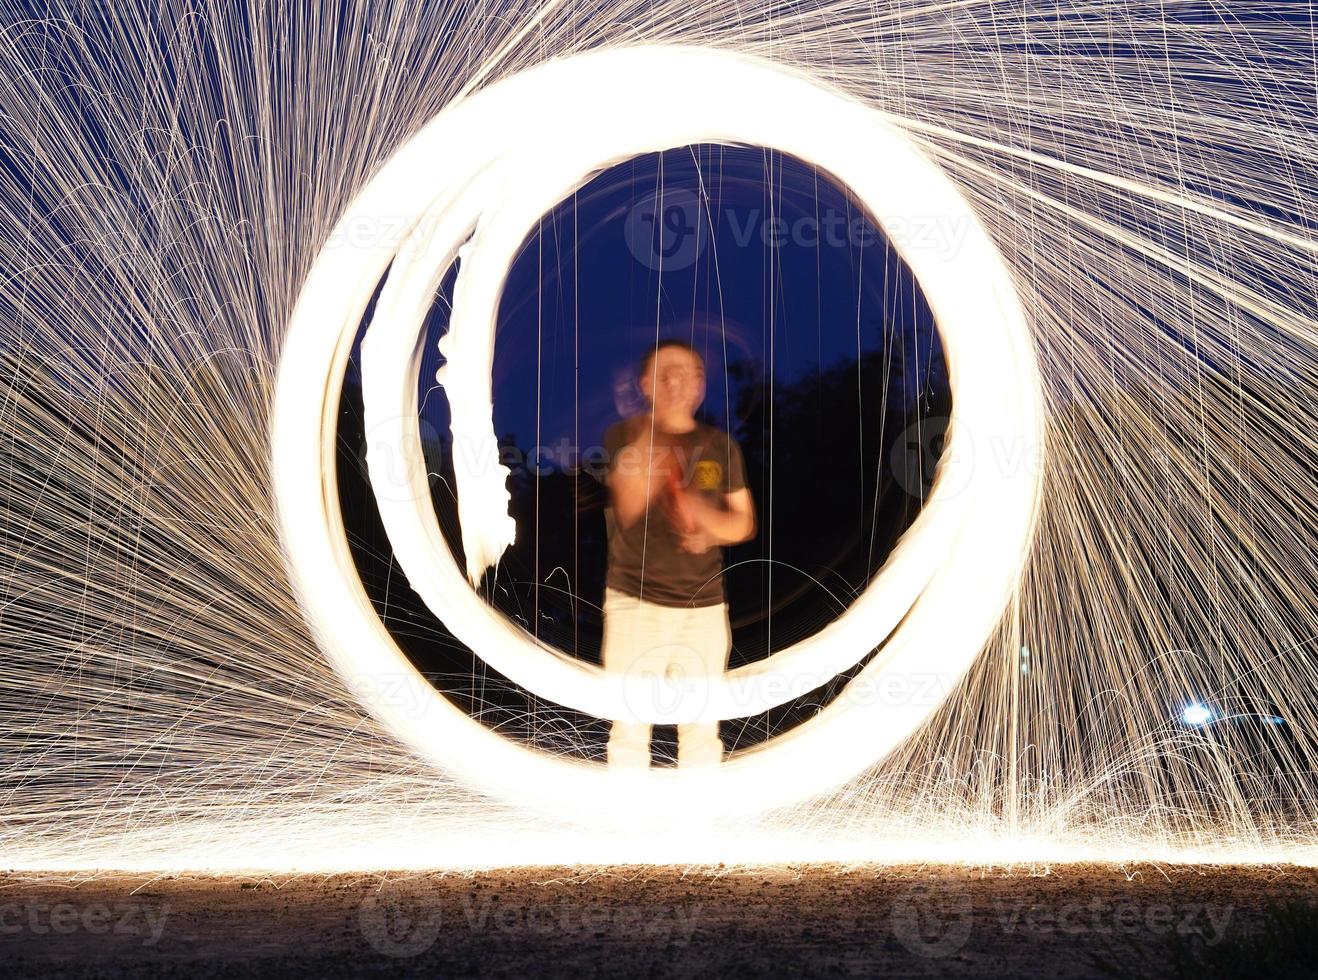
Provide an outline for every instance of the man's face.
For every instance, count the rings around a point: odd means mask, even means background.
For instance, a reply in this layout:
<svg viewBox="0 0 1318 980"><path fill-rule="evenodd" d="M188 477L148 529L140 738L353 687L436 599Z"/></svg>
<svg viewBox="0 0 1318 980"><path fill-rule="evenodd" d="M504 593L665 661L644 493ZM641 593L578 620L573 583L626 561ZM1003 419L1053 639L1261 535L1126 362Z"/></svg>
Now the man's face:
<svg viewBox="0 0 1318 980"><path fill-rule="evenodd" d="M705 393L705 380L703 364L697 354L680 347L665 347L656 354L639 380L641 390L650 402L654 412L661 415L693 414L703 400Z"/></svg>

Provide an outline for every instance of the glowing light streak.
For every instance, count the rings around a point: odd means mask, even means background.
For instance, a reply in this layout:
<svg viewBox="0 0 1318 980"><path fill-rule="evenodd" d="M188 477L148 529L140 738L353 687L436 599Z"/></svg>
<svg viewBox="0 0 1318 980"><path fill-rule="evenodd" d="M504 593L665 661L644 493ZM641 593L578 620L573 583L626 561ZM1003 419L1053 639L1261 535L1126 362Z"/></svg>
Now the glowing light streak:
<svg viewBox="0 0 1318 980"><path fill-rule="evenodd" d="M356 578L328 478L314 468L332 458L337 422L333 401L351 337L374 287L369 272L394 263L362 351L368 461L380 511L401 565L430 608L480 657L540 696L605 717L674 722L751 715L787 700L852 666L906 616L906 621L856 681L883 686L887 677L937 676L945 696L979 650L1015 586L1037 504L1039 467L984 465L1005 447L1031 461L1039 453L1039 385L1025 321L1005 266L962 196L881 114L768 64L711 50L655 48L610 51L547 64L450 108L402 149L346 211L340 227L399 214L419 229L394 256L382 245L336 234L312 271L288 331L274 416L274 478L286 551L302 602L334 664L346 675L407 672L411 667L376 618ZM801 155L851 186L884 227L909 216L937 214L967 228L962 248L952 259L897 242L928 296L945 338L955 406L948 453L923 512L870 590L843 616L809 639L729 677L667 685L657 695L650 677L615 677L540 645L478 598L453 562L434 515L417 438L418 325L451 261L462 256L443 377L452 409L459 503L470 578L495 561L513 535L502 466L472 467L494 444L490 376L499 290L513 255L538 217L600 169L646 151L701 141L761 143ZM408 716L375 702L372 709L414 749L487 790L539 805L608 814L624 804L641 812L689 810L698 799L715 814L770 808L818 793L859 773L917 728L939 699L865 705L846 698L794 732L712 774L651 773L648 791L619 792L618 780L587 767L498 742L415 675L408 696L428 707ZM646 83L656 75L675 80L660 91Z"/></svg>

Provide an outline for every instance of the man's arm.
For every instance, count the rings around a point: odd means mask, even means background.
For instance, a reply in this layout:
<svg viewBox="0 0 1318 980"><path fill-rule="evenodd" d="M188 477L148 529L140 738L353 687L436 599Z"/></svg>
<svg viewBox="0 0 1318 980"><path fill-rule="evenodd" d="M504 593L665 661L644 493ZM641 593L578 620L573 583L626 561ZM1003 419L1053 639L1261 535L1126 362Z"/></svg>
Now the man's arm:
<svg viewBox="0 0 1318 980"><path fill-rule="evenodd" d="M722 545L739 543L753 538L756 533L756 520L754 504L749 489L743 487L723 495L724 508L714 507L692 494L688 502L698 530L708 537L712 544Z"/></svg>

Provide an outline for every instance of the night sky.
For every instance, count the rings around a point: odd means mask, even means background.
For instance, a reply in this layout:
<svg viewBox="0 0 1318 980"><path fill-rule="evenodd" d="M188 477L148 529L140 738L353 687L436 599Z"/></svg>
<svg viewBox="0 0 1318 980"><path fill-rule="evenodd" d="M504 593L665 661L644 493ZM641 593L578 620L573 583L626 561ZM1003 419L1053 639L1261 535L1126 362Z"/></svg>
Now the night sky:
<svg viewBox="0 0 1318 980"><path fill-rule="evenodd" d="M839 185L803 161L759 148L704 145L646 155L604 172L542 219L510 271L499 313L494 374L496 432L514 434L520 447L555 445L563 438L584 449L598 444L607 425L642 406L629 380L638 355L659 336L677 336L695 345L706 359L708 387L704 408L711 422L735 432L744 420L735 417L736 383L725 368L740 361L748 376L787 384L898 340L928 354L935 339L932 319L895 254ZM447 290L442 290L428 324L429 338L421 375L424 415L441 432L447 428L447 404L432 379L442 360L435 345L447 325ZM894 378L888 398L915 398L917 362L909 361L907 378ZM653 233L655 215L664 227Z"/></svg>

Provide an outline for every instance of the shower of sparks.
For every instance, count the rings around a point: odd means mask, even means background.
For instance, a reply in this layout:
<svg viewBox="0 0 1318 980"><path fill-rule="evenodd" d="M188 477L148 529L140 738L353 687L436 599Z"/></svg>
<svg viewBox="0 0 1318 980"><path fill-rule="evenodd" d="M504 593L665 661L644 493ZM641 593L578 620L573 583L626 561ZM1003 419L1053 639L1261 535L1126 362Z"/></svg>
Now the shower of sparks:
<svg viewBox="0 0 1318 980"><path fill-rule="evenodd" d="M608 860L942 859L1002 862L1074 857L1317 860L1318 618L1318 268L1318 77L1312 13L1299 5L1178 3L832 2L695 7L668 2L406 5L51 4L35 16L6 1L0 19L0 250L0 462L0 744L0 851L7 867L380 867ZM879 110L946 171L995 241L1019 292L1040 370L1046 451L1038 525L1015 597L964 680L915 737L847 786L751 822L676 828L671 835L602 833L484 798L416 756L362 706L407 690L335 673L304 622L284 564L269 473L274 386L284 334L309 271L345 209L383 163L447 104L552 58L598 48L654 43L700 45L752 55L804 72ZM1181 715L1193 702L1234 723L1191 724Z"/></svg>

